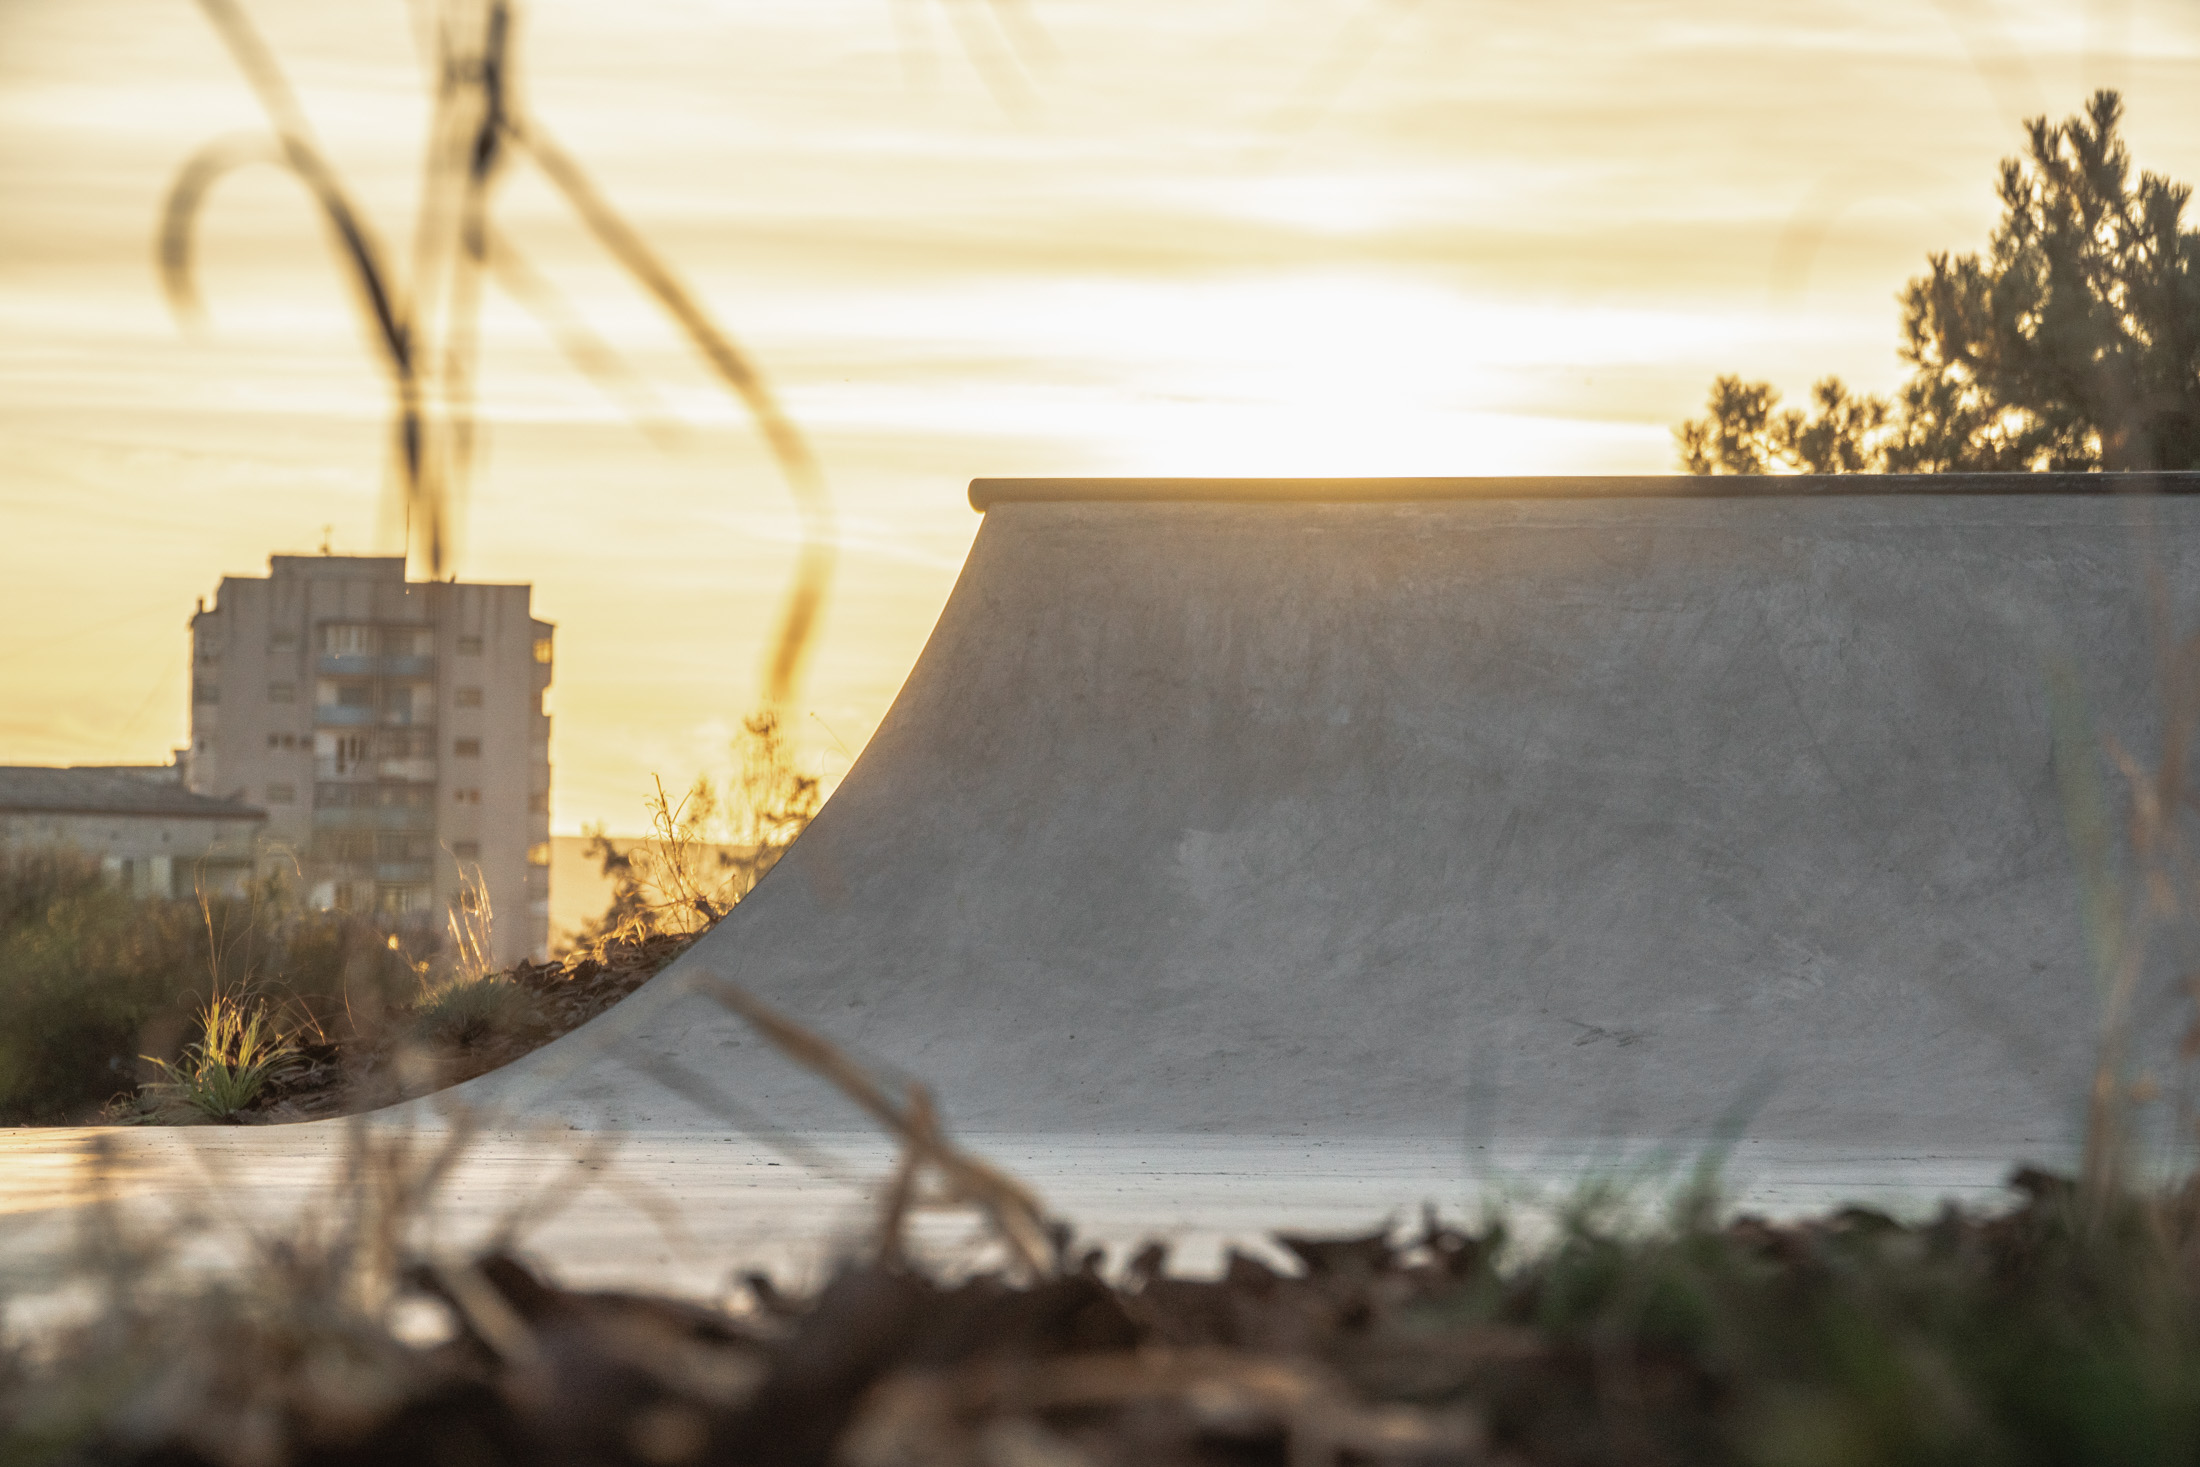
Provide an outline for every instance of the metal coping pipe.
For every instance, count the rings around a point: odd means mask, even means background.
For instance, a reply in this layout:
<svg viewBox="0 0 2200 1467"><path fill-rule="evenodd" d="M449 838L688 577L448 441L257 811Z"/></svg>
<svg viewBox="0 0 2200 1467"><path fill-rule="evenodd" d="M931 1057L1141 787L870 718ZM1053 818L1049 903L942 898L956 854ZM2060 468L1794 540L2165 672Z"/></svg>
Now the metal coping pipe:
<svg viewBox="0 0 2200 1467"><path fill-rule="evenodd" d="M975 478L967 492L972 509L982 513L997 505L1019 502L1099 502L1353 503L1482 499L1769 498L1905 495L2017 495L2200 494L2200 471L1911 474L1390 478Z"/></svg>

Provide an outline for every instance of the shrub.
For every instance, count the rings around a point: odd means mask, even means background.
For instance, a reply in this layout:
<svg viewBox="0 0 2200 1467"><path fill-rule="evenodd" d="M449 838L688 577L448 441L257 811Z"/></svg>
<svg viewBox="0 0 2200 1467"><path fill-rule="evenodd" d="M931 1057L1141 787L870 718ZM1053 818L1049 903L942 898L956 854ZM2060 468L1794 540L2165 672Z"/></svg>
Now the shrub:
<svg viewBox="0 0 2200 1467"><path fill-rule="evenodd" d="M203 939L194 941L199 914L180 903L137 902L106 884L96 863L75 853L55 852L0 858L0 1118L13 1123L67 1120L82 1114L133 1081L143 1037L164 1019L180 1034L192 990L207 981Z"/></svg>

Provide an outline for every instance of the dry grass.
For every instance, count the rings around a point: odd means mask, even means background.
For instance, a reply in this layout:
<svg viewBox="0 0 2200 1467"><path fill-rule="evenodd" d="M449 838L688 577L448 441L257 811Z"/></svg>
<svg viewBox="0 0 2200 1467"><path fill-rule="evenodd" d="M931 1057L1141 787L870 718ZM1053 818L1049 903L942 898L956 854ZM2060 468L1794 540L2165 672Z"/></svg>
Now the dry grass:
<svg viewBox="0 0 2200 1467"><path fill-rule="evenodd" d="M676 800L658 780L649 803L651 835L622 849L599 831L590 848L614 883L614 899L606 915L578 934L579 947L665 934L691 936L710 926L755 889L817 812L823 799L819 780L796 765L776 713L767 710L748 717L735 744L735 772L722 788L705 774Z"/></svg>

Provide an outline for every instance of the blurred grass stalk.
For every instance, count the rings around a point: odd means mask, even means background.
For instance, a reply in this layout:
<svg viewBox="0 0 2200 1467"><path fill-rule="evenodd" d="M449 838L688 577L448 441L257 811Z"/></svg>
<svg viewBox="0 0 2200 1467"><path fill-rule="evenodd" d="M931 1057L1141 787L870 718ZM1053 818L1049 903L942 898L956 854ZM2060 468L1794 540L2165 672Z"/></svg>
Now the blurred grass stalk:
<svg viewBox="0 0 2200 1467"><path fill-rule="evenodd" d="M2110 1215L2130 1186L2143 1141L2134 1124L2135 1109L2161 1098L2160 1079L2135 1067L2141 993L2161 934L2188 931L2200 917L2200 871L2185 827L2197 807L2188 772L2200 723L2200 634L2180 636L2173 629L2167 582L2150 554L2149 579L2160 723L2158 752L2150 766L2095 723L2075 663L2061 658L2048 665L2047 685L2055 774L2079 884L2080 912L2096 990L2098 1027L2095 1063L2086 1099L2078 1200L2095 1225ZM2177 1047L2180 1063L2200 1058L2200 1007ZM2194 1117L2182 1114L2171 1144L2188 1163L2200 1134L2183 1134ZM2125 785L2121 813L2102 773L2112 766ZM2189 1000L2200 1006L2200 976L2182 979Z"/></svg>
<svg viewBox="0 0 2200 1467"><path fill-rule="evenodd" d="M179 171L165 202L158 246L160 276L174 311L188 324L203 317L193 266L193 231L210 191L229 171L251 164L275 164L300 179L326 222L369 335L391 379L394 451L407 545L431 579L442 579L455 553L457 526L475 460L479 310L486 273L543 321L572 363L631 407L647 398L614 352L591 333L492 218L493 192L514 152L529 159L632 281L661 309L755 422L799 510L803 536L765 659L764 706L783 707L799 679L831 581L835 555L834 515L826 477L805 436L783 409L767 378L666 261L615 208L575 156L519 104L514 5L508 0L439 0L422 8L433 108L409 273L400 278L372 226L323 150L277 60L236 0L199 0L199 5L258 99L270 127L269 138L221 138L199 149Z"/></svg>

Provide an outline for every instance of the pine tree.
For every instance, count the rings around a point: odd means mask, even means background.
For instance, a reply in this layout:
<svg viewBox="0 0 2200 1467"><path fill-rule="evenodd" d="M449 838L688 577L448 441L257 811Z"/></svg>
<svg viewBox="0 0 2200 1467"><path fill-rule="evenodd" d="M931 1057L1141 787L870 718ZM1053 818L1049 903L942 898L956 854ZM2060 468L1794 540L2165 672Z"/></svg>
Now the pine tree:
<svg viewBox="0 0 2200 1467"><path fill-rule="evenodd" d="M1997 186L2004 213L1984 256L1936 254L1903 291L1900 356L1914 370L1892 399L1853 395L1834 377L1816 384L1812 412L1780 408L1772 386L1723 375L1713 384L1706 416L1675 428L1682 465L1690 473L2200 469L2200 231L2183 227L2190 187L2144 171L2133 181L2129 153L2117 131L2123 113L2119 94L2102 90L2077 117L2051 127L2044 117L2027 122L2028 155L2003 161Z"/></svg>

